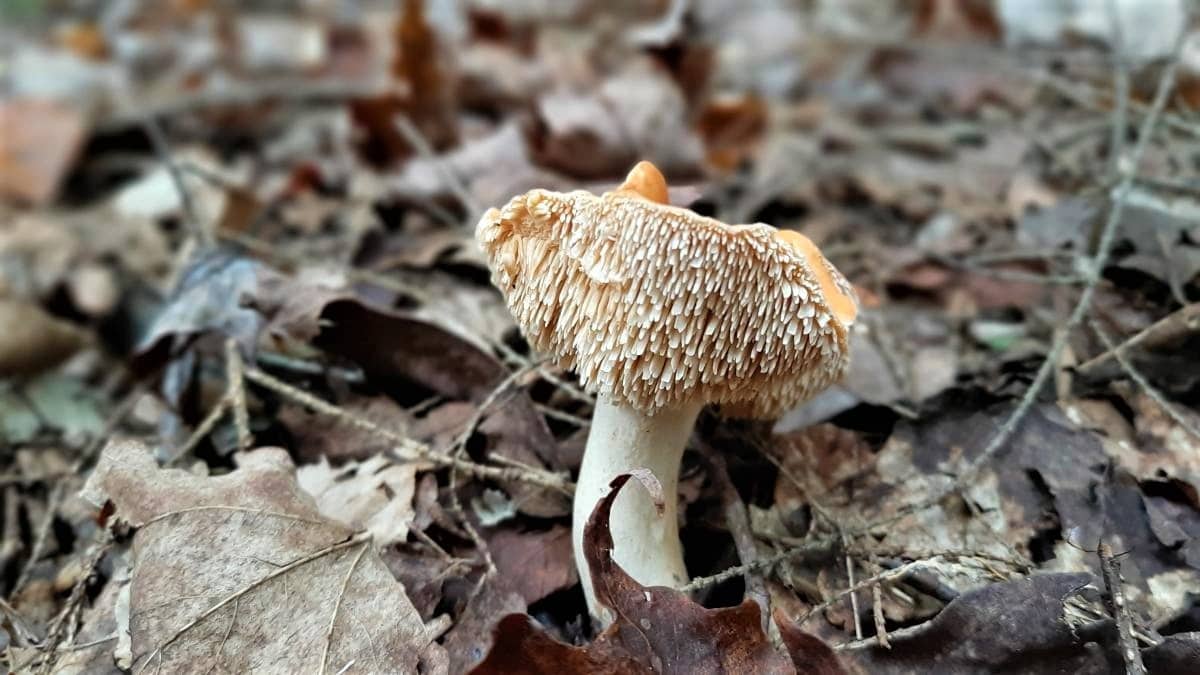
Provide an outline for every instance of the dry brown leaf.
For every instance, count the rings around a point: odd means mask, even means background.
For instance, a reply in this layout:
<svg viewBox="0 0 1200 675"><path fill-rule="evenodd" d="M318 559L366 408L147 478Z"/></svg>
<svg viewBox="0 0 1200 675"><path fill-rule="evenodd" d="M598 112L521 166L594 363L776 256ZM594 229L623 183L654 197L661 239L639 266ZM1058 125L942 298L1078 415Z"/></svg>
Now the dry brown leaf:
<svg viewBox="0 0 1200 675"><path fill-rule="evenodd" d="M405 541L414 516L413 499L416 489L416 472L429 466L408 462L398 462L381 454L360 462L352 461L335 468L324 458L318 463L302 466L297 469L296 478L300 487L313 496L322 515L356 530L367 530L378 546L387 546Z"/></svg>
<svg viewBox="0 0 1200 675"><path fill-rule="evenodd" d="M649 63L636 63L606 80L593 91L581 92L562 90L549 93L537 102L538 126L531 135L532 154L539 163L580 178L611 178L622 173L640 159L652 161L667 174L697 173L705 156L699 136L686 124L687 104L675 81Z"/></svg>
<svg viewBox="0 0 1200 675"><path fill-rule="evenodd" d="M498 570L502 577L510 580L514 590L521 595L527 604L532 604L554 592L574 585L578 580L571 547L570 529L561 525L556 525L548 530L538 531L521 531L507 528L494 531L488 538L488 546Z"/></svg>
<svg viewBox="0 0 1200 675"><path fill-rule="evenodd" d="M646 587L635 582L609 555L613 545L608 520L613 502L622 487L633 477L660 505L663 498L660 485L649 471L641 469L614 478L610 492L598 503L586 526L584 548L599 604L612 610L615 621L587 647L574 647L554 641L532 625L529 617L508 616L497 626L496 641L486 659L472 671L475 675L518 672L544 673L569 672L630 673L843 673L837 657L826 645L823 651L810 642L802 652L807 662L795 663L772 648L762 627L760 608L750 599L735 607L706 609L678 591L665 587Z"/></svg>
<svg viewBox="0 0 1200 675"><path fill-rule="evenodd" d="M78 110L53 101L22 99L11 99L0 103L0 197L41 204L48 202L56 195L61 182L72 166L84 140L87 129L85 118Z"/></svg>
<svg viewBox="0 0 1200 675"><path fill-rule="evenodd" d="M224 476L204 477L158 468L149 449L137 442L110 442L83 493L96 506L112 501L117 517L134 527L129 627L134 673L156 668L171 672L278 670L294 672L339 672L352 662L361 670L377 672L415 672L421 662L437 663L441 655L434 630L424 622L379 557L370 536L325 518L296 482L290 460L283 450L266 448L245 454L238 470Z"/></svg>

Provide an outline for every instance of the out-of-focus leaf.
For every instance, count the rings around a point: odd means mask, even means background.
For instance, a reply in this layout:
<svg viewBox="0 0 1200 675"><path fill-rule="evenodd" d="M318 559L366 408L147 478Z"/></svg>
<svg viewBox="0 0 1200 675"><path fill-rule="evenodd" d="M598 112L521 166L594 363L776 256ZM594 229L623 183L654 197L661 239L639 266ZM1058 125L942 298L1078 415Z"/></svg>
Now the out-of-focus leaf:
<svg viewBox="0 0 1200 675"><path fill-rule="evenodd" d="M86 336L73 325L54 317L36 305L13 299L0 298L0 357L0 378L33 375L53 367L68 358L86 344Z"/></svg>
<svg viewBox="0 0 1200 675"><path fill-rule="evenodd" d="M88 131L84 117L78 110L53 101L30 99L8 99L0 103L0 197L38 204L46 203L55 196L63 179L72 166Z"/></svg>
<svg viewBox="0 0 1200 675"><path fill-rule="evenodd" d="M63 375L47 374L20 386L20 392L0 389L0 429L8 443L29 442L45 425L60 432L70 439L78 441L99 435L104 427L103 399L90 387L77 378Z"/></svg>
<svg viewBox="0 0 1200 675"><path fill-rule="evenodd" d="M246 353L253 353L264 320L261 314L246 305L258 294L261 279L271 273L261 263L221 251L217 251L200 257L191 264L181 277L177 289L159 311L137 348L137 359L145 367L150 366L163 349L173 351L195 336L210 332L235 339Z"/></svg>

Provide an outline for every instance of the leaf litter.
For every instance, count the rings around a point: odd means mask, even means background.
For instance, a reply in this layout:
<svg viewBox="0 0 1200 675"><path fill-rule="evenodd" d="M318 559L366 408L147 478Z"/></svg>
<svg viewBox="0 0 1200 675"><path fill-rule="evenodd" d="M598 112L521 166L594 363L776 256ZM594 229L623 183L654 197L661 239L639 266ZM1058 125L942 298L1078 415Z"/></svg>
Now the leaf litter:
<svg viewBox="0 0 1200 675"><path fill-rule="evenodd" d="M1200 243L1196 183L1197 20L1181 0L1046 5L1012 0L904 2L724 3L465 3L410 0L395 6L180 3L170 11L143 1L71 8L24 2L2 8L12 83L0 115L0 357L0 639L8 668L20 672L261 670L265 672L931 672L1188 672L1200 643L1200 326ZM572 377L527 348L490 281L470 229L482 210L532 188L605 191L641 158L657 162L675 185L670 201L734 222L760 221L805 232L852 281L864 307L846 380L770 425L703 416L685 458L678 496L690 582L684 590L640 587L607 557L603 507L594 514L585 553L619 619L607 628L590 622L570 549L570 495L595 401Z"/></svg>

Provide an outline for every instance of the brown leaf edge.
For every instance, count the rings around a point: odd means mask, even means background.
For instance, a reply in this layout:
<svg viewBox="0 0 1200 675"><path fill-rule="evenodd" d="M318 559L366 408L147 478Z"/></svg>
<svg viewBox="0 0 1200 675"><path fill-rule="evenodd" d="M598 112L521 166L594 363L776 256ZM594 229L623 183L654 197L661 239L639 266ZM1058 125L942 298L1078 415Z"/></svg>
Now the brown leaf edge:
<svg viewBox="0 0 1200 675"><path fill-rule="evenodd" d="M608 523L613 502L629 478L637 478L657 505L663 502L661 485L649 470L640 469L613 478L609 491L594 510L585 527L585 553L592 576L597 600L614 611L617 619L590 645L581 648L564 644L547 635L528 614L510 614L497 622L492 649L472 674L519 673L558 675L564 672L580 673L729 672L784 673L796 672L807 675L843 675L847 673L833 651L818 639L805 633L784 617L781 629L792 663L773 650L761 627L759 607L750 599L733 608L705 609L680 592L666 587L644 587L635 581L608 555L614 545Z"/></svg>

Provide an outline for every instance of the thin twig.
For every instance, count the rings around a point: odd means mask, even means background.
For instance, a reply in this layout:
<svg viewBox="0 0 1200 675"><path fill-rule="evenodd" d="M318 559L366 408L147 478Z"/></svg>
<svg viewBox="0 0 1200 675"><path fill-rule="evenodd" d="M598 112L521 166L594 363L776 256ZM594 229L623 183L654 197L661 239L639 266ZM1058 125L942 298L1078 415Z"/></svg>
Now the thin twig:
<svg viewBox="0 0 1200 675"><path fill-rule="evenodd" d="M1167 67L1160 80L1152 106L1139 131L1137 143L1130 156L1130 161L1121 167L1121 180L1115 189L1112 203L1098 242L1096 252L1087 272L1087 281L1075 306L1025 394L1011 414L981 453L956 479L950 491L959 491L969 484L978 472L988 464L1004 447L1033 406L1039 393L1052 375L1071 332L1081 324L1090 306L1104 269L1107 264L1128 197L1135 181L1138 168L1174 83L1179 62L1177 45L1176 56Z"/></svg>
<svg viewBox="0 0 1200 675"><path fill-rule="evenodd" d="M1183 429L1196 438L1200 440L1200 430L1175 407L1162 393L1157 390L1123 353L1120 349L1116 348L1111 338L1097 322L1093 320L1090 325L1107 349L1111 351L1121 366L1135 383L1169 416Z"/></svg>
<svg viewBox="0 0 1200 675"><path fill-rule="evenodd" d="M144 116L142 120L142 127L151 143L159 159L165 166L179 196L184 217L200 249L211 249L214 245L213 235L199 217L190 192L184 182L184 178L171 150L170 145L155 116Z"/></svg>
<svg viewBox="0 0 1200 675"><path fill-rule="evenodd" d="M1116 0L1107 0L1107 11L1110 24L1113 52L1114 81L1116 100L1112 115L1111 134L1109 153L1109 168L1110 174L1114 179L1121 174L1121 163L1124 158L1124 151L1129 99L1129 72L1124 50L1124 38Z"/></svg>
<svg viewBox="0 0 1200 675"><path fill-rule="evenodd" d="M256 368L245 370L245 378L301 405L355 427L372 433L395 444L395 453L408 462L416 459L429 461L440 467L457 466L459 470L474 477L500 481L522 481L556 490L568 495L573 494L574 484L561 475L546 470L520 469L509 469L483 465L467 460L452 457L361 417L352 414L311 394L286 383Z"/></svg>
<svg viewBox="0 0 1200 675"><path fill-rule="evenodd" d="M243 451L247 450L251 447L253 440L249 428L249 420L245 397L244 376L244 365L235 340L231 338L226 341L225 354L226 358L227 400L232 413L236 435L237 449Z"/></svg>
<svg viewBox="0 0 1200 675"><path fill-rule="evenodd" d="M468 213L468 226L472 219L482 214L482 208L470 193L463 181L452 169L441 156L436 153L430 143L412 121L405 114L396 114L395 119L396 127L409 144L413 146L422 157L433 163L438 172L442 174L446 186L457 198Z"/></svg>
<svg viewBox="0 0 1200 675"><path fill-rule="evenodd" d="M481 422L485 413L492 408L502 395L507 394L519 379L537 368L537 364L531 363L512 372L497 385L480 404L453 443L451 457L460 461L465 454L467 443ZM450 510L457 518L484 561L487 575L491 576L498 572L487 544L467 516L458 494L458 466L455 464L450 466L449 487Z"/></svg>
<svg viewBox="0 0 1200 675"><path fill-rule="evenodd" d="M872 585L872 596L873 612L876 635L879 646L886 649L891 649L891 645L888 639L886 624L884 613L882 593L882 584L878 582Z"/></svg>
<svg viewBox="0 0 1200 675"><path fill-rule="evenodd" d="M761 557L752 562L732 567L709 576L695 578L680 588L681 592L688 593L732 579L736 577L769 569L782 561L802 556L806 554L827 554L831 550L837 547L839 539L834 537L826 537L785 549L769 556Z"/></svg>
<svg viewBox="0 0 1200 675"><path fill-rule="evenodd" d="M1127 675L1147 675L1147 670L1142 660L1140 651L1133 633L1133 623L1124 593L1119 561L1107 542L1101 542L1097 549L1103 579L1108 592L1105 599L1108 610L1115 620L1118 636L1118 643Z"/></svg>
<svg viewBox="0 0 1200 675"><path fill-rule="evenodd" d="M718 493L727 528L733 538L740 562L744 565L756 562L759 558L758 547L751 529L746 506L729 476L727 464L721 452L706 442L700 442L699 447L702 455L710 467L710 477ZM745 583L745 595L756 602L762 610L762 620L765 629L770 620L771 612L770 598L764 579L758 574L748 572L744 575Z"/></svg>
<svg viewBox="0 0 1200 675"><path fill-rule="evenodd" d="M1075 368L1076 372L1085 375L1115 356L1117 352L1124 352L1134 347L1141 346L1152 347L1200 330L1200 303L1192 303L1181 308L1143 329L1114 348L1109 348L1104 352L1086 361Z"/></svg>
<svg viewBox="0 0 1200 675"><path fill-rule="evenodd" d="M848 592L853 619L855 638L859 640L863 639L863 632L859 604L856 591L855 571L853 557L847 552L844 557L848 580L849 588ZM843 546L847 545L843 535Z"/></svg>
<svg viewBox="0 0 1200 675"><path fill-rule="evenodd" d="M230 400L228 394L222 396L183 444L163 465L172 466L198 446L201 441L209 435L228 409Z"/></svg>
<svg viewBox="0 0 1200 675"><path fill-rule="evenodd" d="M58 480L55 485L47 502L46 512L37 532L30 555L23 566L13 587L13 595L20 591L29 578L36 564L43 554L58 509L66 493L66 480Z"/></svg>

